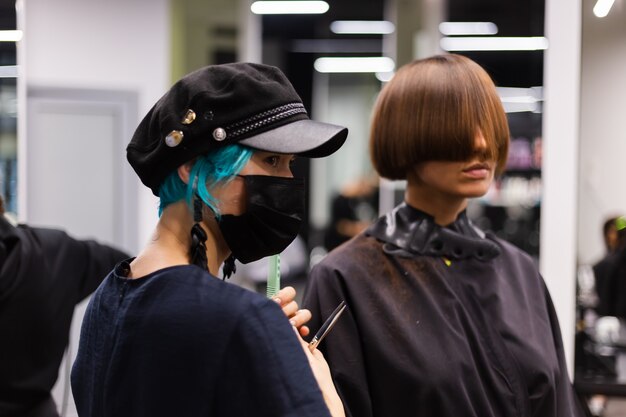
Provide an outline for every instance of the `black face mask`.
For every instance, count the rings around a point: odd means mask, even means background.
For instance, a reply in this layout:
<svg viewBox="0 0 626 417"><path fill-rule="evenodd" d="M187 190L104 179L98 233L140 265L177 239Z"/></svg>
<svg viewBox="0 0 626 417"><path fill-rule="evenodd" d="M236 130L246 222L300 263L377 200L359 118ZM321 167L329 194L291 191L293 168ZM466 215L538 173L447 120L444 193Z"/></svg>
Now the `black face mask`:
<svg viewBox="0 0 626 417"><path fill-rule="evenodd" d="M247 263L282 252L296 237L300 229L304 211L304 179L258 175L242 176L245 182L247 205L246 212L239 216L231 215L222 215L218 223L221 233L236 259L243 263Z"/></svg>

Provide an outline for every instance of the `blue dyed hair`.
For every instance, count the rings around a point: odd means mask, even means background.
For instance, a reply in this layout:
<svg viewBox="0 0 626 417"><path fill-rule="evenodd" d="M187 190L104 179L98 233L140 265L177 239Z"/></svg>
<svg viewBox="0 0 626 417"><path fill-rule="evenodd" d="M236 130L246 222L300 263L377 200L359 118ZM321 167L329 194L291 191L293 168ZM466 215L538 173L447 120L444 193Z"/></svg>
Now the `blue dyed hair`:
<svg viewBox="0 0 626 417"><path fill-rule="evenodd" d="M189 207L193 207L192 202L194 191L194 184L197 184L197 193L205 204L215 212L216 216L220 215L217 205L217 201L211 194L210 190L219 183L226 183L241 171L253 154L254 150L245 146L233 144L210 152L197 158L190 173L189 183L185 184L180 178L176 170L169 174L160 187L159 192L160 203L159 208L159 217L169 204L185 199Z"/></svg>

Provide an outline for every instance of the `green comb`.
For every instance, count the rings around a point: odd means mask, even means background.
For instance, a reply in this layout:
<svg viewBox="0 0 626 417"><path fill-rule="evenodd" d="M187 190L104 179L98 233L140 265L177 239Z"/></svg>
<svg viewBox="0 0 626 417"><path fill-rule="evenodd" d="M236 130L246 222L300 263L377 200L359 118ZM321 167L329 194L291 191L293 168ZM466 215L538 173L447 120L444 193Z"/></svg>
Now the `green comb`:
<svg viewBox="0 0 626 417"><path fill-rule="evenodd" d="M269 267L268 274L267 289L266 294L268 298L274 298L280 289L280 255L276 254L269 258Z"/></svg>
<svg viewBox="0 0 626 417"><path fill-rule="evenodd" d="M626 228L626 220L622 215L615 220L615 224L616 228L618 231L622 230Z"/></svg>

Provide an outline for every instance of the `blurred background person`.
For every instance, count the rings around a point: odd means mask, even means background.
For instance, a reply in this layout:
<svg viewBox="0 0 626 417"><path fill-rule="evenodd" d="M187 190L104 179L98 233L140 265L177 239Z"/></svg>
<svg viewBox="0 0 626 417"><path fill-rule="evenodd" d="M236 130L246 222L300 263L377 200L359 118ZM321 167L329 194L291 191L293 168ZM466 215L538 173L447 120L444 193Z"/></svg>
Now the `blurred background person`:
<svg viewBox="0 0 626 417"><path fill-rule="evenodd" d="M378 215L378 187L377 183L378 179L375 175L370 177L360 177L345 183L337 194L332 199L331 204L330 221L325 233L325 247L329 251L362 232L371 225Z"/></svg>
<svg viewBox="0 0 626 417"><path fill-rule="evenodd" d="M110 246L101 244L93 240L74 239L61 230L13 224L4 211L4 201L0 195L0 336L0 417L54 417L59 415L50 393L58 377L58 372L68 340L71 321L75 306L96 289L109 271L119 261L128 258L127 254Z"/></svg>
<svg viewBox="0 0 626 417"><path fill-rule="evenodd" d="M623 250L626 245L626 221L623 216L610 216L602 223L602 234L605 252L603 257L593 265L579 264L577 286L577 312L578 318L575 344L576 372L594 377L613 379L617 377L617 357L619 350L612 345L618 341L626 312L624 307L626 296L626 268L620 265L624 262ZM592 416L603 416L610 399L604 395L591 395L587 402Z"/></svg>
<svg viewBox="0 0 626 417"><path fill-rule="evenodd" d="M606 253L609 254L616 252L621 243L619 237L620 237L618 231L624 229L624 219L621 215L619 216L611 217L606 220L603 225L603 236L605 245ZM617 220L621 218L621 220Z"/></svg>
<svg viewBox="0 0 626 417"><path fill-rule="evenodd" d="M626 218L619 216L607 220L603 226L603 231L606 250L606 256L593 265L593 272L597 297L598 298L596 310L599 316L615 316L623 320L626 319Z"/></svg>

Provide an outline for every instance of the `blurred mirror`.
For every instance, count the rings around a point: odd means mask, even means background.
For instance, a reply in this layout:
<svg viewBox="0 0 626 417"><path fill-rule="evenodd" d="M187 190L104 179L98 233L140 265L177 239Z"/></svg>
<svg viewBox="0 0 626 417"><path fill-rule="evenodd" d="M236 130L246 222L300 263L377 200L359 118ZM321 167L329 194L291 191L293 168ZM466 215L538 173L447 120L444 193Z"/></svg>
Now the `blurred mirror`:
<svg viewBox="0 0 626 417"><path fill-rule="evenodd" d="M623 124L624 109L626 104L626 34L626 1L582 1L582 65L580 127L580 143L578 223L578 272L576 362L576 387L589 398L593 413L609 415L620 401L615 398L606 401L606 396L626 396L626 253L624 249L626 226L623 216L626 212L626 197L622 191L624 174L623 156L626 146Z"/></svg>

